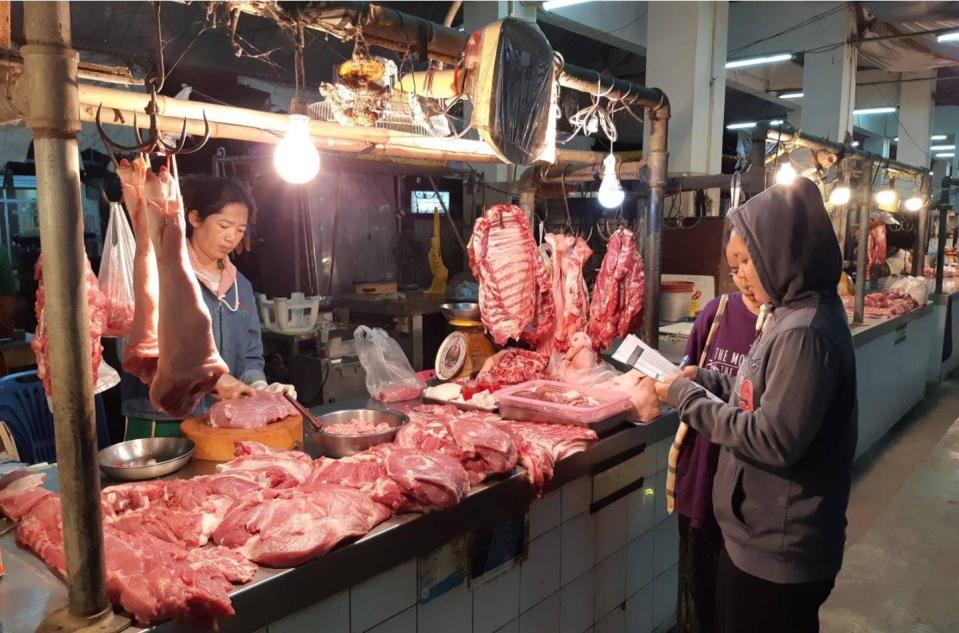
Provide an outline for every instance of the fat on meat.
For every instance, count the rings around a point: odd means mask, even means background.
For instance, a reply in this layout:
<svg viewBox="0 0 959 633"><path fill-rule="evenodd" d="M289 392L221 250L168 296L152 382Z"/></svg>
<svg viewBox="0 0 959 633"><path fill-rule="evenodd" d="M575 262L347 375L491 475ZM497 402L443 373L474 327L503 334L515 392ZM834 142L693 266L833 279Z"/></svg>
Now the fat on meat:
<svg viewBox="0 0 959 633"><path fill-rule="evenodd" d="M476 378L478 383L502 386L518 384L536 379L545 378L548 365L549 357L539 352L517 348L505 348L487 359Z"/></svg>
<svg viewBox="0 0 959 633"><path fill-rule="evenodd" d="M508 339L523 340L536 346L551 341L555 318L552 293L546 270L532 236L529 223L523 210L513 205L495 205L489 209L476 221L468 247L470 266L479 284L479 301L483 325L490 333L497 345L504 345Z"/></svg>
<svg viewBox="0 0 959 633"><path fill-rule="evenodd" d="M381 445L375 448L386 452L385 461L386 470L391 479L401 486L407 498L407 503L399 511L425 512L443 509L457 505L469 492L470 483L468 474L459 461L446 454L413 449Z"/></svg>
<svg viewBox="0 0 959 633"><path fill-rule="evenodd" d="M364 535L391 515L390 509L357 490L340 485L318 483L296 488L279 490L273 489L250 493L239 500L231 509L214 534L216 544L234 549L250 560L267 567L292 567L325 554L342 541Z"/></svg>
<svg viewBox="0 0 959 633"><path fill-rule="evenodd" d="M31 473L24 469L11 474L14 475L0 482L0 512L13 521L18 521L24 516L35 506L53 493L43 487L45 473Z"/></svg>
<svg viewBox="0 0 959 633"><path fill-rule="evenodd" d="M240 473L253 478L265 488L289 488L303 485L309 480L313 467L311 458L307 454L300 451L285 451L271 448L257 442L249 441L237 441L235 445L235 459L216 466L217 473Z"/></svg>
<svg viewBox="0 0 959 633"><path fill-rule="evenodd" d="M320 457L314 461L312 474L309 483L324 483L341 485L361 491L372 499L395 510L402 508L406 503L406 497L401 487L388 476L384 461L386 453L382 451L368 450L338 459Z"/></svg>
<svg viewBox="0 0 959 633"><path fill-rule="evenodd" d="M213 389L218 379L229 371L214 345L210 314L202 299L200 288L188 256L184 227L184 217L177 184L164 167L158 177L147 171L145 189L149 218L156 226L150 231L156 251L160 295L158 321L159 358L156 373L150 386L150 401L157 409L177 418L189 416L203 397Z"/></svg>
<svg viewBox="0 0 959 633"><path fill-rule="evenodd" d="M224 428L244 428L249 429L260 428L298 413L289 401L281 394L262 391L257 391L252 396L225 400L219 400L211 406L207 413L206 419L210 426Z"/></svg>
<svg viewBox="0 0 959 633"><path fill-rule="evenodd" d="M612 234L607 244L607 249L594 285L588 325L586 330L596 350L606 349L616 336L623 337L636 326L641 316L645 280L642 259L636 250L633 232L626 229L619 229Z"/></svg>
<svg viewBox="0 0 959 633"><path fill-rule="evenodd" d="M149 386L156 373L159 354L158 325L159 313L159 282L156 253L151 234L151 228L146 201L146 174L149 168L144 159L137 157L132 163L124 158L116 170L122 184L124 201L132 219L135 239L135 248L133 268L134 288L134 308L131 330L123 349L122 368Z"/></svg>
<svg viewBox="0 0 959 633"><path fill-rule="evenodd" d="M592 429L571 425L538 423L503 420L499 423L513 438L519 454L519 462L527 471L528 481L540 492L552 476L555 463L586 449L590 443L597 440L598 436Z"/></svg>
<svg viewBox="0 0 959 633"><path fill-rule="evenodd" d="M589 301L588 292L583 275L583 267L592 254L592 250L582 238L563 234L547 234L545 240L550 249L551 259L551 288L556 317L553 339L553 351L565 352L569 348L572 335L586 328L589 316Z"/></svg>

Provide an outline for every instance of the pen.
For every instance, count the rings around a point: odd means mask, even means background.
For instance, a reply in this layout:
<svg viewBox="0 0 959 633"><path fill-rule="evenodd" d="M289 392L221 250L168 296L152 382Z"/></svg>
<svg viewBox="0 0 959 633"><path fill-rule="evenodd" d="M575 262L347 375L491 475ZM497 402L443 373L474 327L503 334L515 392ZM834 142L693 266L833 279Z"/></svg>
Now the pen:
<svg viewBox="0 0 959 633"><path fill-rule="evenodd" d="M679 365L678 368L680 372L689 365L690 361L691 360L689 355L684 355L681 360Z"/></svg>

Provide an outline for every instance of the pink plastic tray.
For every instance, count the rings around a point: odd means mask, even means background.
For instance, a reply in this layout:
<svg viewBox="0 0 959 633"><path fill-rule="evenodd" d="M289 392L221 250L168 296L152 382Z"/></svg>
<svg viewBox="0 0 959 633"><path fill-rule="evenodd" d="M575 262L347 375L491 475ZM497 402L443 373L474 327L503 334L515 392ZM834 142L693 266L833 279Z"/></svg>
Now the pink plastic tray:
<svg viewBox="0 0 959 633"><path fill-rule="evenodd" d="M628 396L619 392L546 380L535 380L502 389L496 393L500 401L500 415L508 419L527 420L540 422L570 424L585 426L595 426L605 422L617 424L624 419L624 415L632 406ZM519 392L534 390L544 387L549 392L577 391L598 401L597 405L579 407L532 399L514 395Z"/></svg>

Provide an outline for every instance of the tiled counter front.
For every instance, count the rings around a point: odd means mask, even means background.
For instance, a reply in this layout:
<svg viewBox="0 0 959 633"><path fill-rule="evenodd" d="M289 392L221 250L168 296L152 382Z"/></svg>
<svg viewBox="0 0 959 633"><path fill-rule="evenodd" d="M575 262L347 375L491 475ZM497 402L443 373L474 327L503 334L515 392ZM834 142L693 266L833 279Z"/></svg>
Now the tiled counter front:
<svg viewBox="0 0 959 633"><path fill-rule="evenodd" d="M526 515L525 554L471 580L463 580L444 593L425 602L418 594L418 578L424 573L425 558L408 561L270 625L264 630L276 633L649 633L669 630L675 622L678 544L675 516L667 518L665 507L666 459L671 438L647 447L643 452L618 466L618 481L632 483L642 478L643 485L609 503L602 504L601 476L582 476L534 501Z"/></svg>

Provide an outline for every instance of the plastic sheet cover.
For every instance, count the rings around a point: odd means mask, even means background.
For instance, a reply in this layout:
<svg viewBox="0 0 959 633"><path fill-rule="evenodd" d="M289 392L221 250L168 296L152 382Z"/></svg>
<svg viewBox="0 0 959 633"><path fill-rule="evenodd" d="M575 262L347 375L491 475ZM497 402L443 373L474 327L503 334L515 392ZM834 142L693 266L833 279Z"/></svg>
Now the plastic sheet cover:
<svg viewBox="0 0 959 633"><path fill-rule="evenodd" d="M473 70L473 81L470 96L474 105L472 122L483 138L503 160L519 165L527 165L539 160L551 160L555 154L555 123L552 118L554 93L554 55L549 42L536 25L517 18L506 18L472 34L467 51L467 66Z"/></svg>

